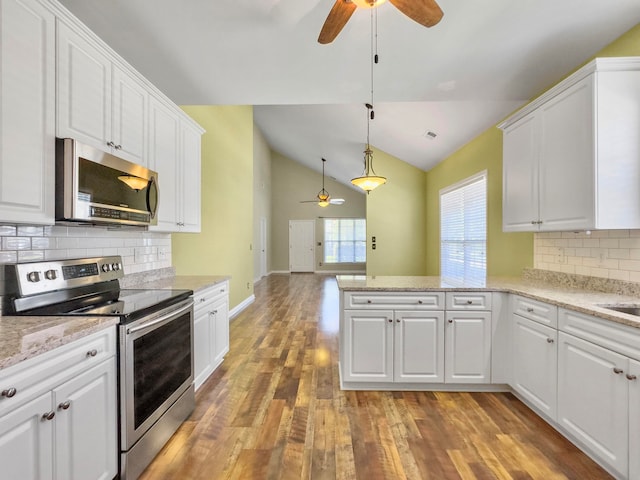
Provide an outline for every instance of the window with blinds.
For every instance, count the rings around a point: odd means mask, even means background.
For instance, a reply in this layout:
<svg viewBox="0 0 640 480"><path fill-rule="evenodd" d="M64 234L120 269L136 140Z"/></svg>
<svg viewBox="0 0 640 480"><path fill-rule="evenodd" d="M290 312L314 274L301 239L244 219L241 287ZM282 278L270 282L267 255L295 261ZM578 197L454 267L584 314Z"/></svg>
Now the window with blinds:
<svg viewBox="0 0 640 480"><path fill-rule="evenodd" d="M441 276L442 282L452 286L481 287L486 283L486 181L487 175L486 171L478 175L471 177L440 191L441 243Z"/></svg>
<svg viewBox="0 0 640 480"><path fill-rule="evenodd" d="M364 263L366 260L366 223L365 219L343 218L324 218L324 263Z"/></svg>

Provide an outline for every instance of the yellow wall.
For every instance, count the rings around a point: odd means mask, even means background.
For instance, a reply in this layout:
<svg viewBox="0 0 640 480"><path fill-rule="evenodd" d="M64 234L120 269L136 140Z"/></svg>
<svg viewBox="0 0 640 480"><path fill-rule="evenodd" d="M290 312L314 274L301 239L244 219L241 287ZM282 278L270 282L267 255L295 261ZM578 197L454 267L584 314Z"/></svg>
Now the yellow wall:
<svg viewBox="0 0 640 480"><path fill-rule="evenodd" d="M388 178L388 182L367 194L367 275L425 275L426 244L425 227L425 172L394 157L378 149L374 149L374 167L377 174ZM371 250L371 236L376 236L376 250Z"/></svg>
<svg viewBox="0 0 640 480"><path fill-rule="evenodd" d="M533 233L502 233L502 132L494 126L470 142L427 173L426 187L427 191L427 211L426 215L427 233L427 275L439 275L439 190L484 169L488 169L488 184L487 267L488 275L519 275L523 268L533 266ZM640 23L604 48L585 63L596 57L603 56L633 56L640 55ZM559 78L554 84L563 79Z"/></svg>
<svg viewBox="0 0 640 480"><path fill-rule="evenodd" d="M231 275L230 290L230 308L234 307L253 294L253 253L251 249L253 240L253 108L249 106L183 106L184 111L199 123L206 131L202 138L202 229L200 234L172 234L172 260L178 274L200 274Z"/></svg>

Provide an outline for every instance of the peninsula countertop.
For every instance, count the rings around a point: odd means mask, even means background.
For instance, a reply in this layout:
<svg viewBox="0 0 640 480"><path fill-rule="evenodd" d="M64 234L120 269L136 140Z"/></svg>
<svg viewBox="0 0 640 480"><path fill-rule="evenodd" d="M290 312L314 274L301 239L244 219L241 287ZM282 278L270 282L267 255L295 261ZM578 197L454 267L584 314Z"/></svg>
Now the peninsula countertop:
<svg viewBox="0 0 640 480"><path fill-rule="evenodd" d="M492 291L510 293L519 295L608 320L636 328L640 328L640 317L607 309L602 306L629 305L640 305L640 296L601 292L578 288L573 288L540 281L513 277L489 277L483 285L468 285L456 286L449 284L438 276L375 276L353 275L338 275L336 278L339 289L343 291L366 291L389 292L414 291Z"/></svg>

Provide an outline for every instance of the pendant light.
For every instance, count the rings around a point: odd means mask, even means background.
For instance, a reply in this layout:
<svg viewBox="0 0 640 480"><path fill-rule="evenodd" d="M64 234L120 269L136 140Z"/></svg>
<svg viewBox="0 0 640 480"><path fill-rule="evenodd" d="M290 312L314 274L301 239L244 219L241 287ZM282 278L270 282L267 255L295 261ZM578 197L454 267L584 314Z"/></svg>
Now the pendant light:
<svg viewBox="0 0 640 480"><path fill-rule="evenodd" d="M378 63L378 56L374 52L374 9L371 12L371 103L365 104L367 111L367 139L364 154L364 168L363 175L352 179L350 183L362 189L368 193L379 186L386 183L387 179L376 174L373 168L373 152L370 145L370 122L375 116L373 108L374 90L374 79L373 77L374 63ZM377 17L377 9L376 11L376 19Z"/></svg>

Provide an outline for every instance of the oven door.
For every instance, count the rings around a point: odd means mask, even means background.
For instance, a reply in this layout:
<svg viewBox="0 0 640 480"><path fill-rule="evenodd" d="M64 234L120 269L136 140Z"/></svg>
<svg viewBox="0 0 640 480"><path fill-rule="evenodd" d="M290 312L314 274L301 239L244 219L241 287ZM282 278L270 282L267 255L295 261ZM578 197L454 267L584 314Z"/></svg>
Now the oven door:
<svg viewBox="0 0 640 480"><path fill-rule="evenodd" d="M193 300L189 299L129 324L120 325L120 368L121 448L127 452L138 440L193 383Z"/></svg>

